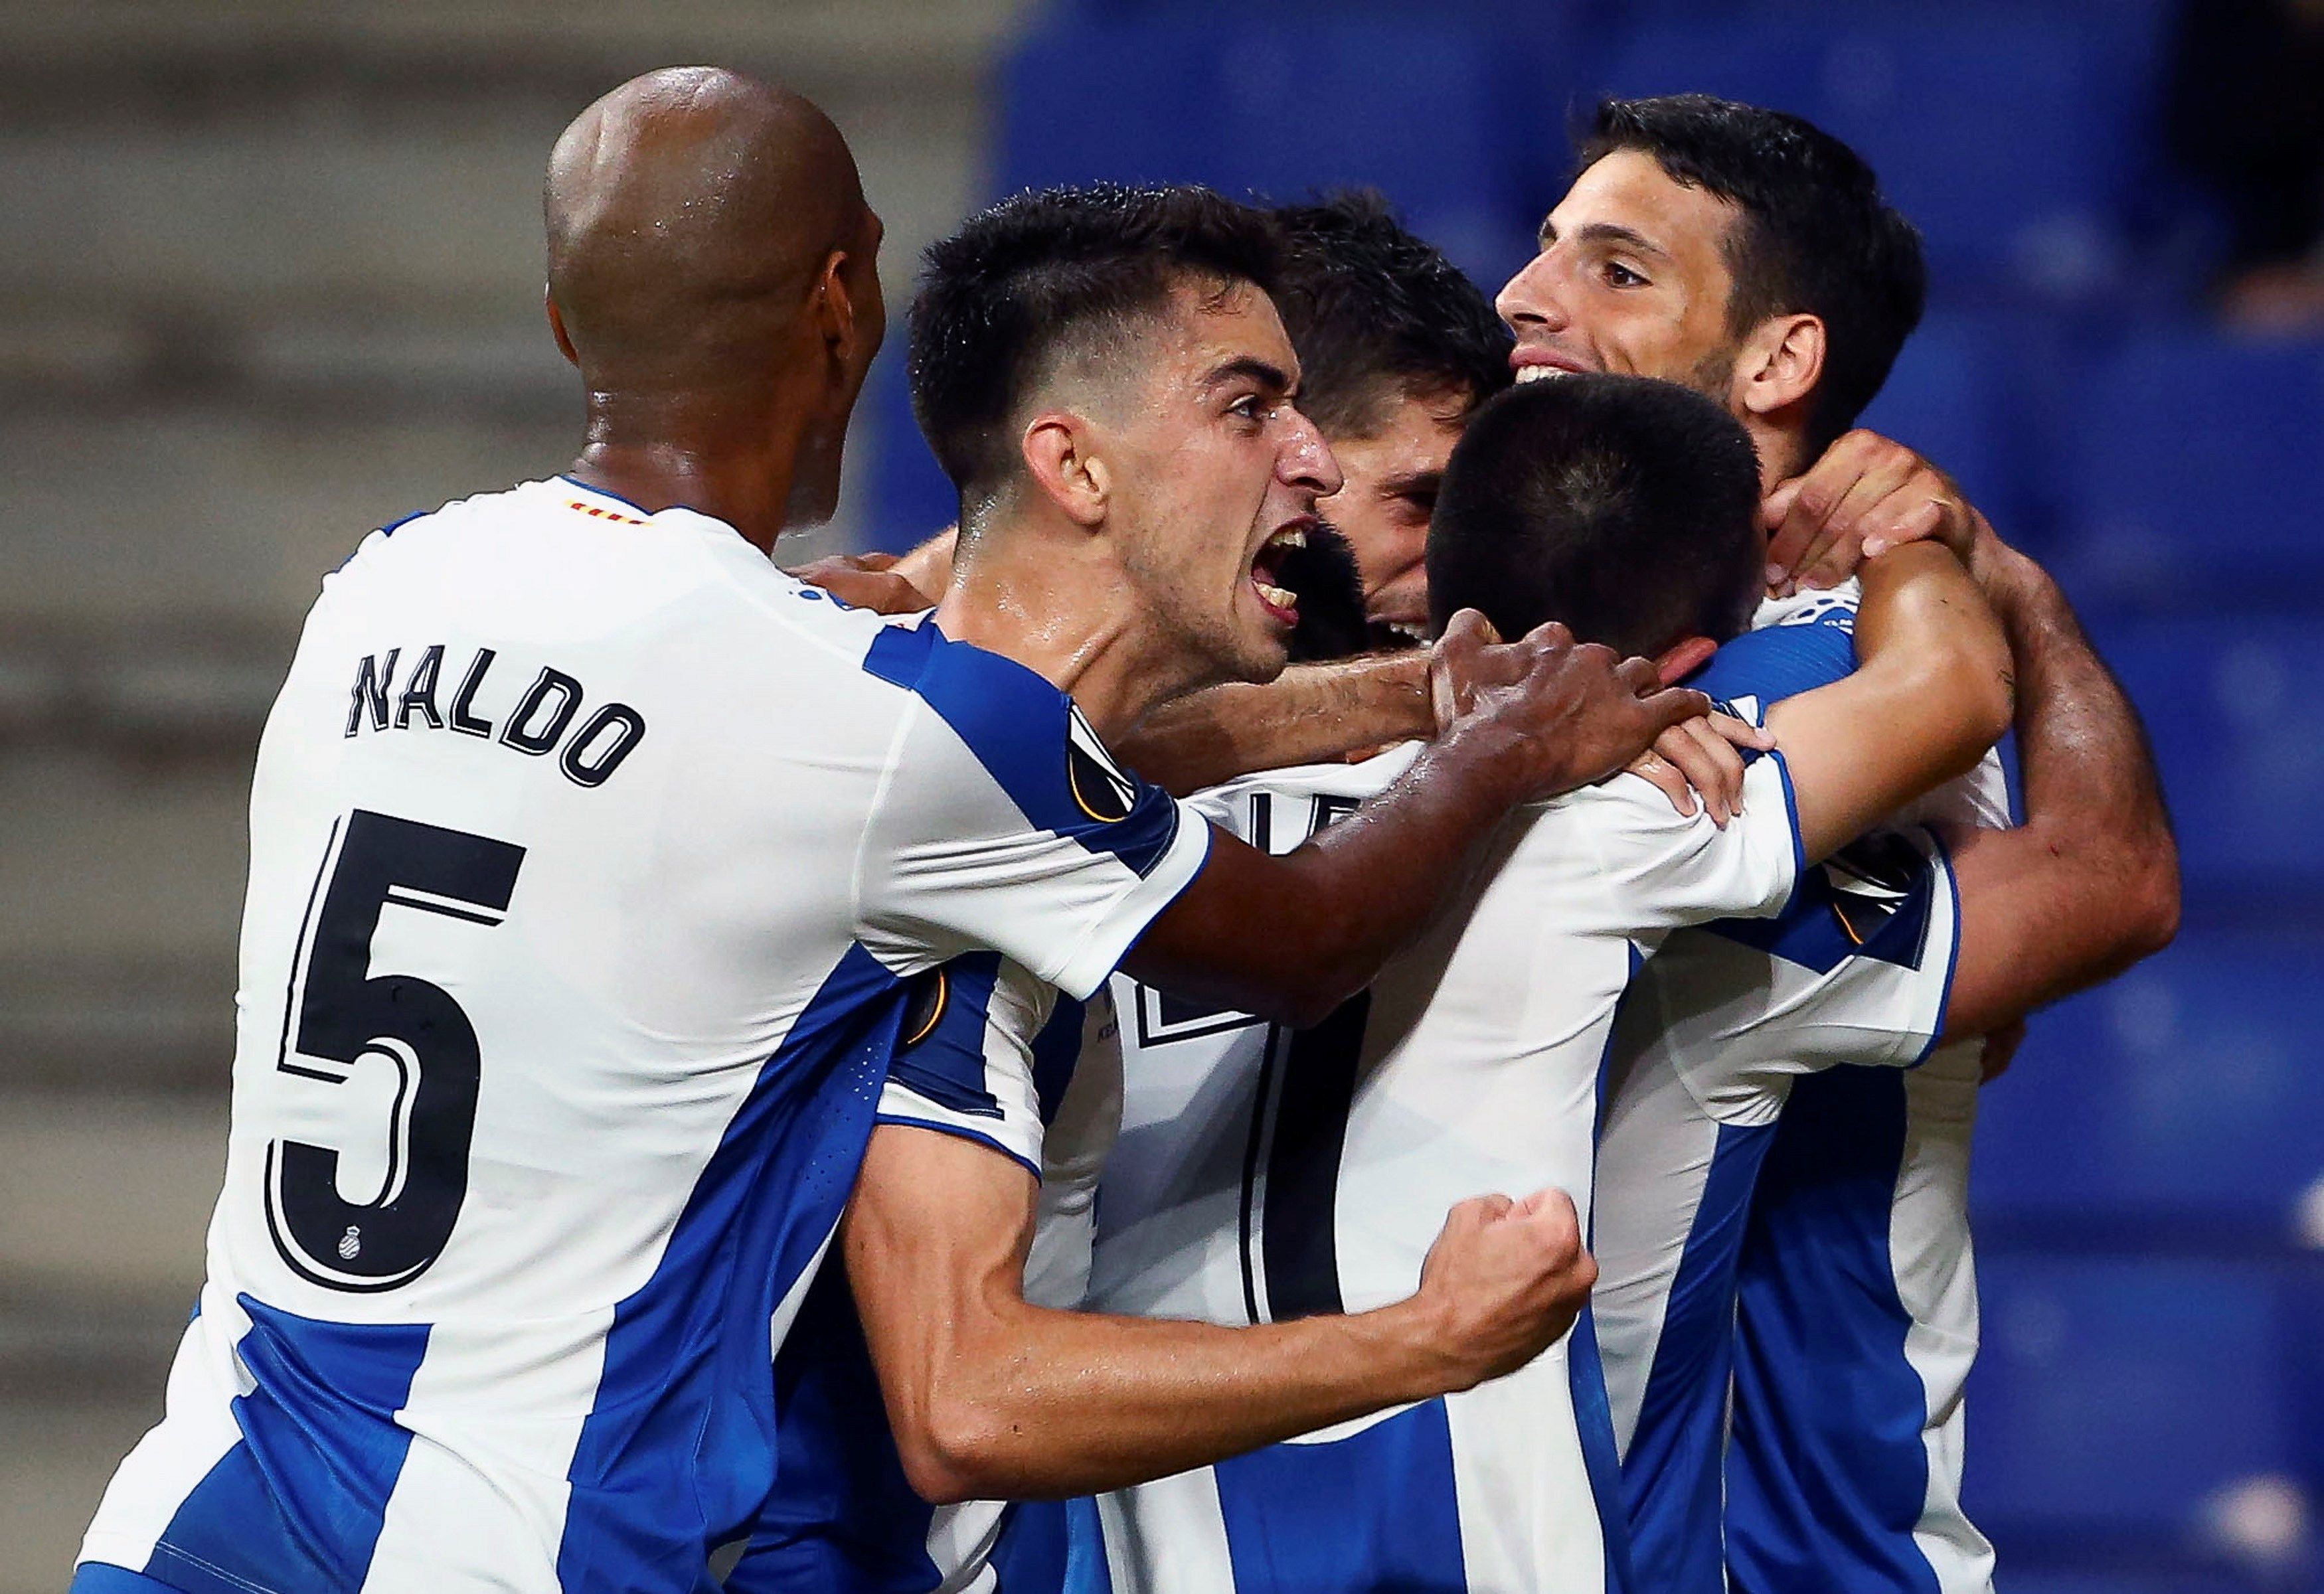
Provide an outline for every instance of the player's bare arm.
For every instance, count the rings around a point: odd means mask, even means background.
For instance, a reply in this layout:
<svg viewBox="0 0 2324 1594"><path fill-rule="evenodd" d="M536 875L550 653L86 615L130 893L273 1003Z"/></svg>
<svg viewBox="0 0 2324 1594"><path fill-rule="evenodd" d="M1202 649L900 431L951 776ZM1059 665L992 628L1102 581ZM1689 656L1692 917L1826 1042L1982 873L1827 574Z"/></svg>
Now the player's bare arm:
<svg viewBox="0 0 2324 1594"><path fill-rule="evenodd" d="M1388 792L1290 853L1276 858L1222 835L1192 886L1136 943L1121 967L1136 979L1179 995L1299 1025L1313 1025L1367 983L1470 874L1491 834L1511 808L1601 779L1636 760L1668 728L1708 712L1702 694L1662 687L1653 664L1574 641L1563 625L1545 625L1517 643L1491 643L1480 615L1457 614L1433 652L1432 695L1441 734Z"/></svg>
<svg viewBox="0 0 2324 1594"><path fill-rule="evenodd" d="M2016 660L2025 824L2011 831L1976 831L1956 841L1954 861L1961 904L1961 948L1944 1022L1950 1033L1980 1034L2006 1027L2034 1009L2116 974L2170 944L2180 918L2180 880L2176 847L2153 760L2136 712L2088 640L2057 585L2034 561L1990 539L1974 561Z"/></svg>
<svg viewBox="0 0 2324 1594"><path fill-rule="evenodd" d="M1932 544L1897 548L1862 570L1864 595L1854 631L1859 668L1847 678L1780 703L1767 716L1792 775L1803 852L1810 861L1825 857L1905 803L1969 770L2008 727L2013 708L2010 652L1999 622L1966 569L1943 548Z"/></svg>
<svg viewBox="0 0 2324 1594"><path fill-rule="evenodd" d="M1586 1300L1596 1273L1563 1193L1471 1200L1452 1208L1411 1298L1376 1311L1242 1328L1047 1310L1022 1300L1023 1265L1033 1230L1036 1185L1025 1169L995 1151L949 1135L889 1124L875 1129L841 1233L845 1265L908 1480L930 1501L1057 1497L1098 1492L1177 1472L1383 1408L1469 1387L1521 1367L1565 1332Z"/></svg>
<svg viewBox="0 0 2324 1594"><path fill-rule="evenodd" d="M1350 753L1434 734L1436 727L1428 693L1429 653L1408 650L1289 667L1273 683L1223 683L1159 705L1119 742L1120 755L1148 779L1179 797L1253 772L1342 759Z"/></svg>

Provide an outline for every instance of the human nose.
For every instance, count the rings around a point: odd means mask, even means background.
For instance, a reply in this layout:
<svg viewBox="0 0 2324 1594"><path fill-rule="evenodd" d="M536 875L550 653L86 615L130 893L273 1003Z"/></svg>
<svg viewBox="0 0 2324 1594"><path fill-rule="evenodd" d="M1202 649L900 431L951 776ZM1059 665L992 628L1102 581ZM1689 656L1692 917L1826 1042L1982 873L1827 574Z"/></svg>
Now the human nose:
<svg viewBox="0 0 2324 1594"><path fill-rule="evenodd" d="M1495 299L1495 309L1500 318L1513 328L1540 325L1552 332L1563 328L1569 321L1555 291L1555 279L1550 250L1543 249L1506 284Z"/></svg>
<svg viewBox="0 0 2324 1594"><path fill-rule="evenodd" d="M1295 421L1294 432L1281 456L1280 474L1286 484L1310 488L1318 498L1336 493L1344 483L1343 475L1327 443L1312 421L1295 408L1291 412Z"/></svg>

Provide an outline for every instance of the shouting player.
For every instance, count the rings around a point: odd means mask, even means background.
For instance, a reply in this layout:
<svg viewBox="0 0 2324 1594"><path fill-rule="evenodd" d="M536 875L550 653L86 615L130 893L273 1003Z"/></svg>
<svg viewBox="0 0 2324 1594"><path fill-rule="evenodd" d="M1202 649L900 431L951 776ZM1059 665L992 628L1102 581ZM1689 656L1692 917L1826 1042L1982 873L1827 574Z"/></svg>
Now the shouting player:
<svg viewBox="0 0 2324 1594"><path fill-rule="evenodd" d="M1471 621L1432 664L1444 724L1425 769L1340 835L1283 860L1244 847L1118 769L1098 738L1165 691L1279 670L1290 619L1263 576L1337 477L1289 396L1296 371L1263 291L1272 235L1247 211L1184 196L1111 196L1093 208L1139 236L1144 267L1051 328L1043 378L1090 396L1079 405L1035 405L1050 389L994 377L973 336L949 346L975 536L943 612L918 629L891 627L782 576L766 557L780 530L830 512L846 419L883 329L873 217L838 132L806 101L709 68L650 73L591 106L557 143L547 188L549 320L588 392L588 441L569 474L452 503L369 538L318 598L262 742L255 777L232 1126L202 1295L171 1375L167 1415L122 1465L87 1537L75 1582L87 1589L696 1589L712 1543L746 1525L774 1475L780 1422L766 1374L853 1186L913 976L980 950L1084 996L1120 961L1165 985L1295 1016L1324 1011L1362 983L1469 869L1510 806L1618 768L1702 697L1649 691L1653 669L1551 633L1488 648ZM1522 1362L1569 1322L1586 1273L1569 1208L1547 1195L1458 1211L1418 1295L1374 1314L1240 1335L1190 1327L1149 1353L1093 1362L1073 1402L1124 1414L1077 1456L1091 1488L1472 1382ZM987 1433L981 1404L935 1384L934 1464L1012 1485L1023 1433ZM1156 1404L1239 1378L1237 1407L1156 1451L1130 1442ZM983 1177L930 1168L978 1217L962 1245L1008 1248L1016 1219ZM948 1298L896 1274L890 1308L945 1322ZM1127 350L1148 380L1107 383Z"/></svg>
<svg viewBox="0 0 2324 1594"><path fill-rule="evenodd" d="M1721 401L1752 434L1768 485L1769 581L1793 600L1763 611L1760 622L1815 622L1853 598L1797 589L1837 586L1860 553L1921 535L1940 534L1982 572L2010 565L1951 483L1905 449L1852 426L1920 318L1925 276L1917 235L1879 197L1873 174L1849 148L1799 118L1695 95L1602 106L1575 181L1542 226L1540 254L1499 295L1520 382L1572 371L1630 370L1689 383ZM1960 1511L1960 1396L1978 1334L1967 1217L1966 1159L1980 1068L1978 1046L1947 1046L1911 1075L1840 1071L1799 1083L1767 1155L1742 1267L1741 1333L1725 1535L1729 1569L1739 1588L1794 1588L1808 1569L1849 1589L1977 1590L1989 1580L1990 1549ZM2080 863L2015 897L2016 912L2038 903L2046 935L2006 965L2012 985L1987 1011L2021 1011L2112 973L2171 934L2177 884L2158 805L2142 804L2134 759L2109 830L2043 834ZM1715 1541L1718 1490L1690 1463L1626 1475L1648 1543ZM2044 584L2013 581L2002 611L2027 655L2082 677L2083 704L2119 704ZM1632 1193L1624 1156L1602 1192L1608 1212L1668 1194L1669 1158L1647 1156ZM1987 764L1978 791L1955 794L1956 816L2006 817L1997 766ZM2124 834L2163 838L2132 867L2111 840ZM1677 1416L1648 1446L1668 1458L1691 1445ZM1647 1288L1651 1241L1613 1289ZM1885 1060L1905 1037L1866 1034L1864 1061ZM1619 1360L1655 1356L1652 1339L1622 1346ZM1636 1395L1644 1368L1616 1369ZM1831 1062L1827 1035L1802 1046Z"/></svg>

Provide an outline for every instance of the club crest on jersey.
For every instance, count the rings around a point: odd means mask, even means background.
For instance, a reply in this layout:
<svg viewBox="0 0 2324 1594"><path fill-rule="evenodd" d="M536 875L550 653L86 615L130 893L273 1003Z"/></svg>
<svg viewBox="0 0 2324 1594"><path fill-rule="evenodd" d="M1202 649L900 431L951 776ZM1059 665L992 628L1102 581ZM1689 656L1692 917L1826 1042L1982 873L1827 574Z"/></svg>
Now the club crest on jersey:
<svg viewBox="0 0 2324 1594"><path fill-rule="evenodd" d="M1833 914L1851 942L1861 947L1914 898L1927 866L1922 853L1907 839L1895 834L1865 837L1833 855L1821 867L1831 889Z"/></svg>
<svg viewBox="0 0 2324 1594"><path fill-rule="evenodd" d="M1114 763L1077 708L1069 711L1066 778L1076 806L1088 818L1102 823L1117 823L1130 816L1136 797L1137 784Z"/></svg>

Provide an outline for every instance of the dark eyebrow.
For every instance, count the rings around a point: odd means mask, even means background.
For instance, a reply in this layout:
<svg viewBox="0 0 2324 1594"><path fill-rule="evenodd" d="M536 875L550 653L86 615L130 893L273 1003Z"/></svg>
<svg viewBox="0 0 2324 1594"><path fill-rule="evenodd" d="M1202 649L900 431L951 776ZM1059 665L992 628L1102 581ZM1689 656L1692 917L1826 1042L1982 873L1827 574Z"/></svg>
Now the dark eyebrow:
<svg viewBox="0 0 2324 1594"><path fill-rule="evenodd" d="M1293 382L1286 373L1271 364L1253 356L1244 355L1230 359L1211 371L1204 379L1204 386L1214 388L1240 378L1250 380L1273 392L1286 396L1294 396Z"/></svg>
<svg viewBox="0 0 2324 1594"><path fill-rule="evenodd" d="M1590 223L1580 229L1576 238L1582 241L1612 243L1664 259L1670 259L1668 252L1632 228L1610 223Z"/></svg>
<svg viewBox="0 0 2324 1594"><path fill-rule="evenodd" d="M1443 474L1442 470L1431 469L1401 474L1388 477L1382 483L1383 492L1395 496L1412 496L1440 492Z"/></svg>

